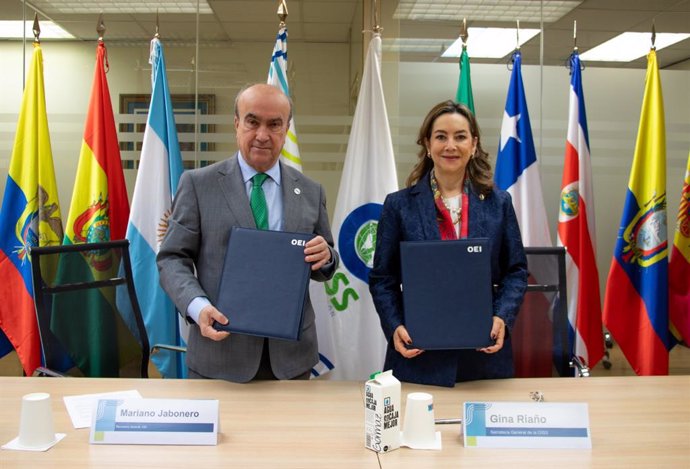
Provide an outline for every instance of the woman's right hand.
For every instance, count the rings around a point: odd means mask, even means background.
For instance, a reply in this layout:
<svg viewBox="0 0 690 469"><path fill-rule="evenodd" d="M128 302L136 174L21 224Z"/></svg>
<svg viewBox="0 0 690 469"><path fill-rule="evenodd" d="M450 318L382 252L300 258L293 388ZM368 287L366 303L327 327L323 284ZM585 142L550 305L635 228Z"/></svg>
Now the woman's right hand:
<svg viewBox="0 0 690 469"><path fill-rule="evenodd" d="M412 358L417 356L424 352L423 350L414 348L407 348L407 345L411 345L412 341L406 328L402 324L395 329L393 336L394 347L403 357L408 358Z"/></svg>

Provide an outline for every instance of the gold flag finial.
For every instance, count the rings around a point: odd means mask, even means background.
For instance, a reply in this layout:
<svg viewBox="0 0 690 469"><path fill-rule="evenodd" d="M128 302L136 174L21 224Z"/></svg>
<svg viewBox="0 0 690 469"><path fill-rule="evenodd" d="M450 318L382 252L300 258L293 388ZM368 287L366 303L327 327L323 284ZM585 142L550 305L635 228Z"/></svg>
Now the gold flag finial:
<svg viewBox="0 0 690 469"><path fill-rule="evenodd" d="M160 38L159 29L159 12L157 8L156 13L155 34L154 35L155 38Z"/></svg>
<svg viewBox="0 0 690 469"><path fill-rule="evenodd" d="M96 30L98 35L98 41L102 41L106 31L106 29L103 18L103 14L102 12L99 16L99 17Z"/></svg>
<svg viewBox="0 0 690 469"><path fill-rule="evenodd" d="M468 38L469 36L467 26L466 18L463 18L462 27L461 26L460 37L463 43L463 47L466 47Z"/></svg>
<svg viewBox="0 0 690 469"><path fill-rule="evenodd" d="M285 0L281 0L277 12L278 17L280 21L280 27L284 27L288 15L288 11L287 7L286 2Z"/></svg>
<svg viewBox="0 0 690 469"><path fill-rule="evenodd" d="M33 25L32 29L34 37L34 43L40 44L40 32L41 32L37 13L35 13Z"/></svg>
<svg viewBox="0 0 690 469"><path fill-rule="evenodd" d="M651 42L652 44L652 49L656 49L655 45L656 35L655 22L653 19L652 30Z"/></svg>

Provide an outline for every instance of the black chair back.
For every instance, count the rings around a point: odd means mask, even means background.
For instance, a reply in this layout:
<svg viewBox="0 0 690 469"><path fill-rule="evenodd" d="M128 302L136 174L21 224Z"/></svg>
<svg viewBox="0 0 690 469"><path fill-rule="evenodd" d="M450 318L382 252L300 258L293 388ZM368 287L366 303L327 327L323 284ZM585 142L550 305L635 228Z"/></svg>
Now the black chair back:
<svg viewBox="0 0 690 469"><path fill-rule="evenodd" d="M45 368L72 376L105 377L148 377L150 347L132 279L131 264L129 253L129 241L125 240L56 246L35 247L30 250L35 302Z"/></svg>
<svg viewBox="0 0 690 469"><path fill-rule="evenodd" d="M570 366L572 346L572 338L569 330L565 260L565 247L527 247L526 252L529 275L527 291L513 331L512 337L516 377L573 376L573 371Z"/></svg>

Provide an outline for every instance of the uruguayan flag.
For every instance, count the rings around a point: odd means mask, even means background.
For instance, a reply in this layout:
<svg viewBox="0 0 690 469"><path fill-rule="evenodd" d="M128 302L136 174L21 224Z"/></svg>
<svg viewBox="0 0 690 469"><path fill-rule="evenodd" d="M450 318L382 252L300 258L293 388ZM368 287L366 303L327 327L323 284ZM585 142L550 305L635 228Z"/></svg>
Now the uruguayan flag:
<svg viewBox="0 0 690 469"><path fill-rule="evenodd" d="M267 83L277 87L283 91L285 95L290 96L287 74L287 41L288 35L286 26L282 26L278 31L269 69ZM302 166L295 127L294 115L290 122L286 140L283 148L281 152L281 157L283 162L301 171Z"/></svg>
<svg viewBox="0 0 690 469"><path fill-rule="evenodd" d="M175 308L168 296L160 287L156 259L160 244L166 231L172 202L182 170L182 162L172 105L166 75L162 43L155 37L151 42L151 52L149 61L152 65L152 94L132 203L126 238L131 242L130 248L134 281L150 344L184 345ZM178 378L187 376L182 354L162 351L151 358L163 377Z"/></svg>

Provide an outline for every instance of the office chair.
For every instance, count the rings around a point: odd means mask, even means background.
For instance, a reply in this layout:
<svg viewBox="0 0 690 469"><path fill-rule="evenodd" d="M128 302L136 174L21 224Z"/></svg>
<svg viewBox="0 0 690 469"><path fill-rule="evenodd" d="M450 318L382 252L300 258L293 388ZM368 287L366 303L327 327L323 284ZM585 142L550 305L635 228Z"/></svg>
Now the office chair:
<svg viewBox="0 0 690 469"><path fill-rule="evenodd" d="M585 376L590 373L583 364L571 356L572 344L569 332L567 305L567 289L565 265L565 247L529 247L525 249L529 274L527 290L514 328L512 337L516 377L573 376L573 367L577 376Z"/></svg>
<svg viewBox="0 0 690 469"><path fill-rule="evenodd" d="M149 342L133 284L129 251L129 240L31 248L32 274L37 318L40 334L44 367L38 370L38 374L99 377L112 377L127 376L147 378L150 353Z"/></svg>

